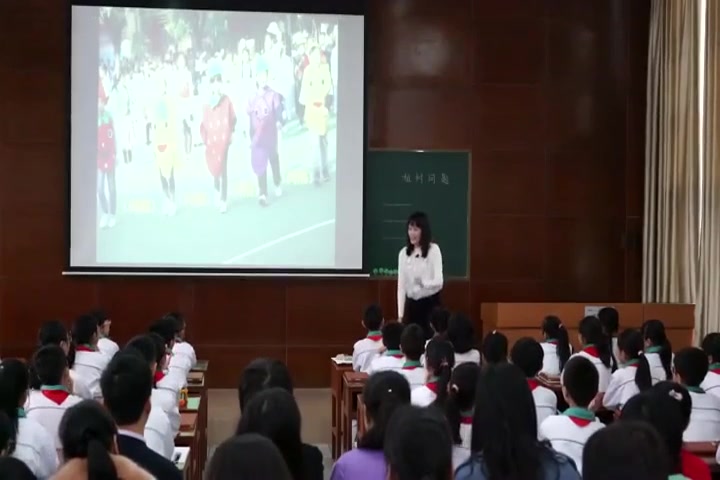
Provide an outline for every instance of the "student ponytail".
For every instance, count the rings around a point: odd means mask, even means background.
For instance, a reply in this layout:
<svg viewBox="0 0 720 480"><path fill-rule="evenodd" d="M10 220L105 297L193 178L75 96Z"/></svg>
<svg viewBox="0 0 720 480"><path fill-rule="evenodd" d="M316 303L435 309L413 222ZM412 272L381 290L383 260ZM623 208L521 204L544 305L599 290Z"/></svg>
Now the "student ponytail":
<svg viewBox="0 0 720 480"><path fill-rule="evenodd" d="M644 342L642 334L639 329L626 329L618 336L618 348L629 361L637 362L635 374L635 382L640 392L648 390L652 385L652 381L650 367L647 359L643 352Z"/></svg>
<svg viewBox="0 0 720 480"><path fill-rule="evenodd" d="M425 361L426 367L437 379L437 389L435 402L440 405L444 405L448 394L447 390L455 363L454 347L449 341L437 339L433 339L428 344L426 350L426 357Z"/></svg>
<svg viewBox="0 0 720 480"><path fill-rule="evenodd" d="M480 368L476 363L462 363L453 370L448 394L443 406L436 399L433 405L441 408L444 412L449 424L454 444L461 444L462 440L460 436L460 427L462 420L463 412L469 412L474 408L475 400L475 393L479 376Z"/></svg>
<svg viewBox="0 0 720 480"><path fill-rule="evenodd" d="M605 367L612 368L613 361L611 343L609 338L605 333L601 321L595 316L586 316L580 321L579 328L579 332L585 343L594 345L597 350L599 358Z"/></svg>
<svg viewBox="0 0 720 480"><path fill-rule="evenodd" d="M4 412L0 412L0 457L4 456L8 454L8 450L10 443L11 437L15 427L9 417Z"/></svg>
<svg viewBox="0 0 720 480"><path fill-rule="evenodd" d="M652 320L647 320L643 325L642 330L643 338L651 343L652 346L660 348L659 355L663 368L664 368L667 380L672 379L672 372L671 368L672 356L672 346L667 338L663 322L659 320L654 319Z"/></svg>
<svg viewBox="0 0 720 480"><path fill-rule="evenodd" d="M29 375L27 367L22 361L15 359L6 359L0 365L0 412L4 413L9 420L9 430L6 443L6 454L11 455L15 450L19 428L19 421L21 408L29 386Z"/></svg>
<svg viewBox="0 0 720 480"><path fill-rule="evenodd" d="M109 451L101 440L92 437L87 440L86 452L87 450L87 480L118 480L117 471Z"/></svg>
<svg viewBox="0 0 720 480"><path fill-rule="evenodd" d="M410 386L404 376L395 371L380 371L370 376L363 390L363 401L365 405L368 418L372 422L371 426L358 441L358 448L383 451L384 441L387 431L387 424L394 413L399 407L410 404Z"/></svg>
<svg viewBox="0 0 720 480"><path fill-rule="evenodd" d="M558 317L553 315L545 316L542 327L543 332L546 334L547 338L552 339L557 341L556 349L559 361L559 369L562 371L571 354L570 353L570 347L569 336L567 330L563 325Z"/></svg>

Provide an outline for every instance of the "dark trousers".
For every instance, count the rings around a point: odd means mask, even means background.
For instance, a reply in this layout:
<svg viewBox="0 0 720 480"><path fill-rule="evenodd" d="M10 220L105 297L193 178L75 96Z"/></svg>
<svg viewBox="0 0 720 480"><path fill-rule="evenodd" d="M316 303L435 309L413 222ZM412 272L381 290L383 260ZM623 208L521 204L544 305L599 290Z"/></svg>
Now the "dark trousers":
<svg viewBox="0 0 720 480"><path fill-rule="evenodd" d="M422 327L425 334L426 339L432 338L434 334L430 324L430 314L434 308L441 305L440 294L436 293L434 295L416 300L406 297L404 309L403 320L403 324L416 324Z"/></svg>
<svg viewBox="0 0 720 480"><path fill-rule="evenodd" d="M222 162L221 171L218 175L214 177L214 186L216 191L220 193L221 201L225 202L227 199L227 177L228 179L227 166L228 160L226 151Z"/></svg>
<svg viewBox="0 0 720 480"><path fill-rule="evenodd" d="M175 195L174 169L172 169L168 178L164 177L161 172L160 174L161 184L166 197L172 201L174 201Z"/></svg>
<svg viewBox="0 0 720 480"><path fill-rule="evenodd" d="M116 189L115 168L108 171L98 170L98 188L97 186L99 200L102 211L105 214L116 215ZM105 187L107 183L108 196L106 194Z"/></svg>
<svg viewBox="0 0 720 480"><path fill-rule="evenodd" d="M272 171L273 180L275 187L279 186L281 182L281 178L279 162L279 155L276 151L275 153L270 155L269 162L269 167ZM267 174L268 169L266 169L264 173L258 176L258 183L260 194L267 196L268 192L267 179L268 175Z"/></svg>

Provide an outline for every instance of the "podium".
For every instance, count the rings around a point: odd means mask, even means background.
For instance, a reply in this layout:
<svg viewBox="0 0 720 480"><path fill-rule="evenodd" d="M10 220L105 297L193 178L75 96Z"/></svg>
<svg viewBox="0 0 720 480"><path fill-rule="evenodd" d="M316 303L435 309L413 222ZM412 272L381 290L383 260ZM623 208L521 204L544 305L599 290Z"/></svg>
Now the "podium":
<svg viewBox="0 0 720 480"><path fill-rule="evenodd" d="M570 341L576 349L580 348L578 337L578 324L585 315L587 307L611 306L618 311L620 320L620 331L629 328L639 328L645 320L660 319L665 325L667 335L674 351L692 345L694 324L694 305L686 304L632 303L605 304L589 302L587 303L481 303L481 316L483 323L483 330L485 334L493 330L498 330L507 336L510 345L520 338L527 336L542 340L541 324L546 315L556 315L568 330Z"/></svg>

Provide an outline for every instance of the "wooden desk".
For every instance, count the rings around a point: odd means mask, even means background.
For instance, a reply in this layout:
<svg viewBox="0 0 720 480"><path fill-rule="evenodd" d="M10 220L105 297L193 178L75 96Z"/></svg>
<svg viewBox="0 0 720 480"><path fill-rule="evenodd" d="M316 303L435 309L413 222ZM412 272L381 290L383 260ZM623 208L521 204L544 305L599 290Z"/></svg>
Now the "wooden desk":
<svg viewBox="0 0 720 480"><path fill-rule="evenodd" d="M198 394L205 390L205 372L199 371L191 371L187 377L187 386L190 393Z"/></svg>
<svg viewBox="0 0 720 480"><path fill-rule="evenodd" d="M343 374L342 418L341 445L341 454L352 449L352 420L356 418L357 408L356 398L361 394L369 374L351 371Z"/></svg>
<svg viewBox="0 0 720 480"><path fill-rule="evenodd" d="M362 438L367 431L366 416L366 408L363 399L363 394L357 396L357 411L358 433L358 438Z"/></svg>
<svg viewBox="0 0 720 480"><path fill-rule="evenodd" d="M200 480L202 477L202 469L204 466L200 464L199 457L200 450L199 445L200 436L198 432L198 413L186 412L181 413L180 430L175 439L175 447L189 447L194 454L188 460L189 465L186 466L187 472L187 477L191 480Z"/></svg>
<svg viewBox="0 0 720 480"><path fill-rule="evenodd" d="M346 372L353 372L352 365L342 364L337 364L331 358L330 362L331 406L331 451L332 459L335 460L339 457L341 448L341 430L342 432L341 421L342 412L341 403L342 397L343 375Z"/></svg>
<svg viewBox="0 0 720 480"><path fill-rule="evenodd" d="M196 364L192 367L191 371L196 372L206 372L208 369L209 361L207 360L197 360Z"/></svg>

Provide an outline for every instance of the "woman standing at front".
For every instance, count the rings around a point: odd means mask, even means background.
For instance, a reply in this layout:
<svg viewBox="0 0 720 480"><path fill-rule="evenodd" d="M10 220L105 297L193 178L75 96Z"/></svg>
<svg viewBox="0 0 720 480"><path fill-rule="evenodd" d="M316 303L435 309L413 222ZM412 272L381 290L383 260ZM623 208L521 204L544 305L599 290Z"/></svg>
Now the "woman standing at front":
<svg viewBox="0 0 720 480"><path fill-rule="evenodd" d="M398 315L405 324L415 323L421 326L424 330L426 338L431 338L433 334L429 321L430 313L434 307L440 305L440 292L443 286L443 275L442 256L439 246L432 242L430 223L426 214L422 212L414 212L407 220L407 245L399 252L398 263Z"/></svg>

